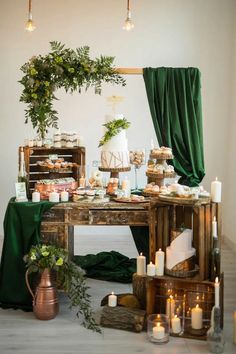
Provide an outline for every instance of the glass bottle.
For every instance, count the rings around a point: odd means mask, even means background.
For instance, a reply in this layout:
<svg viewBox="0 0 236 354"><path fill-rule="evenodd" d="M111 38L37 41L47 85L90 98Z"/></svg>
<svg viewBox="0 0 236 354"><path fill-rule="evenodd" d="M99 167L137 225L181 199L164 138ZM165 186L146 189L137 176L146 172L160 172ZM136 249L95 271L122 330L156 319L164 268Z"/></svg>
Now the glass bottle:
<svg viewBox="0 0 236 354"><path fill-rule="evenodd" d="M218 239L217 235L214 235L213 238L213 246L211 250L210 257L210 281L214 282L216 277L220 277L220 258L221 258L219 245L218 244Z"/></svg>
<svg viewBox="0 0 236 354"><path fill-rule="evenodd" d="M220 354L224 352L224 346L225 342L223 332L221 329L220 324L221 315L221 311L219 307L213 307L212 312L212 323L210 328L207 333L207 342L209 350L212 353Z"/></svg>
<svg viewBox="0 0 236 354"><path fill-rule="evenodd" d="M25 183L26 187L26 191L27 190L28 184L28 178L25 166L24 151L23 147L21 147L20 150L20 158L19 165L18 178L18 182L22 182Z"/></svg>

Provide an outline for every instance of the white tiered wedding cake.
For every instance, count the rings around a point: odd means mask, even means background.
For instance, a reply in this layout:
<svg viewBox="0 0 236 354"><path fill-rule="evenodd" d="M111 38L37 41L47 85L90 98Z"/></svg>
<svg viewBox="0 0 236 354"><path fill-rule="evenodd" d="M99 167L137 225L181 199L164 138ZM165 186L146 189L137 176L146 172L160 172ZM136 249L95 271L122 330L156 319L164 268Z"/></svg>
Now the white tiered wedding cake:
<svg viewBox="0 0 236 354"><path fill-rule="evenodd" d="M100 142L100 146L102 146L101 155L101 167L110 169L127 168L130 164L129 159L129 155L128 144L126 136L126 130L129 126L129 124L122 114L118 114L120 115L116 115L114 120L104 124L107 130L104 135L104 139Z"/></svg>

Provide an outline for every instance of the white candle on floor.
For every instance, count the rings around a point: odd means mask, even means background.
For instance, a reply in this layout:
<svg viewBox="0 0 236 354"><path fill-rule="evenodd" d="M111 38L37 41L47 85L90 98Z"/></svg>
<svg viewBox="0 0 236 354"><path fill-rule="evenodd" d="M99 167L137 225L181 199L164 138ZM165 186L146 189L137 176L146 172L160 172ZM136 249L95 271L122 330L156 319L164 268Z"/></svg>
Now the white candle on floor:
<svg viewBox="0 0 236 354"><path fill-rule="evenodd" d="M108 306L111 307L116 307L117 305L117 297L114 293L113 291L111 294L111 295L108 296Z"/></svg>
<svg viewBox="0 0 236 354"><path fill-rule="evenodd" d="M218 178L216 176L215 182L214 180L211 184L211 195L212 201L217 203L221 202L221 194L222 184L219 180L218 182Z"/></svg>
<svg viewBox="0 0 236 354"><path fill-rule="evenodd" d="M163 326L160 325L160 321L159 323L158 321L157 326L153 327L153 338L158 339L159 339L159 340L164 338L165 334L165 330Z"/></svg>
<svg viewBox="0 0 236 354"><path fill-rule="evenodd" d="M196 307L192 308L191 313L191 324L192 328L198 330L198 329L202 329L202 317L203 311L199 306L197 303Z"/></svg>
<svg viewBox="0 0 236 354"><path fill-rule="evenodd" d="M142 255L142 253L140 253L140 254L137 258L137 275L145 275L146 273L146 257Z"/></svg>
<svg viewBox="0 0 236 354"><path fill-rule="evenodd" d="M155 276L156 268L155 270L155 266L151 261L147 266L147 275L150 276Z"/></svg>

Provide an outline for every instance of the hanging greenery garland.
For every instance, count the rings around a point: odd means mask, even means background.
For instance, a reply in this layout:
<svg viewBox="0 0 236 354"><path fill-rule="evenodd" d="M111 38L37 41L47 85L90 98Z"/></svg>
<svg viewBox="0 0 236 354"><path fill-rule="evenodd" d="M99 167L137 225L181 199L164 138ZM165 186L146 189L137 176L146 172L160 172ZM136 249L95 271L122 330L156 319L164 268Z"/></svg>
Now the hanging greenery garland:
<svg viewBox="0 0 236 354"><path fill-rule="evenodd" d="M25 124L31 119L33 128L37 128L37 131L43 139L44 138L48 127L58 128L58 112L53 109L53 100L57 99L54 94L56 90L63 87L66 91L71 93L75 91L81 92L82 88L86 90L90 87L94 87L95 94L101 94L101 86L103 82L108 83L126 85L125 81L120 75L115 72L115 68L113 67L114 57L106 56L101 56L98 58L90 59L89 54L89 47L87 46L76 48L76 50L65 48L65 46L59 42L54 41L50 43L52 51L44 56L39 55L33 57L21 67L21 71L25 74L19 82L25 87L19 100L27 104Z"/></svg>

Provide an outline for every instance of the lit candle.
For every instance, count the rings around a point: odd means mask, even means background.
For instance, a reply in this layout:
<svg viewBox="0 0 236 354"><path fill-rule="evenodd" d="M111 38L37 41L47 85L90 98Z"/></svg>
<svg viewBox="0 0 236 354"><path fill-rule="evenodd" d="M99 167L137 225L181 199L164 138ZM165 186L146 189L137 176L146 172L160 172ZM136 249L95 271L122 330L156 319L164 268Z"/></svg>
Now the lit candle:
<svg viewBox="0 0 236 354"><path fill-rule="evenodd" d="M215 215L212 222L212 235L213 237L217 237L217 223Z"/></svg>
<svg viewBox="0 0 236 354"><path fill-rule="evenodd" d="M153 338L158 339L159 339L159 340L164 338L165 336L165 328L162 326L161 325L159 321L157 324L157 326L153 327Z"/></svg>
<svg viewBox="0 0 236 354"><path fill-rule="evenodd" d="M161 249L161 247L155 254L155 261L156 271L156 275L161 276L165 275L164 274L164 262L165 254Z"/></svg>
<svg viewBox="0 0 236 354"><path fill-rule="evenodd" d="M145 275L146 273L146 257L142 255L142 253L140 253L140 254L137 258L137 275Z"/></svg>
<svg viewBox="0 0 236 354"><path fill-rule="evenodd" d="M123 190L125 194L124 196L126 197L130 197L131 192L130 185L130 181L126 176L125 178L122 182L122 190Z"/></svg>
<svg viewBox="0 0 236 354"><path fill-rule="evenodd" d="M32 194L32 202L40 202L40 193L38 191L34 191Z"/></svg>
<svg viewBox="0 0 236 354"><path fill-rule="evenodd" d="M61 192L61 202L68 202L69 198L69 193L68 192L64 190L64 191Z"/></svg>
<svg viewBox="0 0 236 354"><path fill-rule="evenodd" d="M171 320L172 332L176 334L177 334L181 332L181 327L180 318L175 315Z"/></svg>
<svg viewBox="0 0 236 354"><path fill-rule="evenodd" d="M79 187L81 188L85 188L85 180L84 176L80 176L82 177L79 179Z"/></svg>
<svg viewBox="0 0 236 354"><path fill-rule="evenodd" d="M108 306L111 307L116 307L117 305L117 297L114 293L113 291L111 294L111 295L108 296Z"/></svg>
<svg viewBox="0 0 236 354"><path fill-rule="evenodd" d="M211 184L211 195L212 201L217 203L221 202L221 194L222 184L219 180L218 182L218 178L216 176L215 182L214 180Z"/></svg>
<svg viewBox="0 0 236 354"><path fill-rule="evenodd" d="M202 317L203 311L199 306L197 303L196 307L192 308L191 313L191 324L192 328L198 330L198 329L202 329Z"/></svg>
<svg viewBox="0 0 236 354"><path fill-rule="evenodd" d="M219 277L216 277L215 282L215 307L219 307L219 298L220 284L218 278Z"/></svg>
<svg viewBox="0 0 236 354"><path fill-rule="evenodd" d="M156 272L155 266L151 261L147 266L147 275L150 276L155 276L155 270Z"/></svg>
<svg viewBox="0 0 236 354"><path fill-rule="evenodd" d="M234 336L233 341L235 345L236 343L236 311L234 311Z"/></svg>
<svg viewBox="0 0 236 354"><path fill-rule="evenodd" d="M175 308L175 300L174 300L172 295L169 295L171 296L167 299L166 304L166 314L168 318L169 316L170 320L173 316L174 318Z"/></svg>
<svg viewBox="0 0 236 354"><path fill-rule="evenodd" d="M55 192L51 192L49 195L49 201L51 202L55 202L55 203L59 202L60 195L58 194L60 193L58 193L54 191Z"/></svg>

